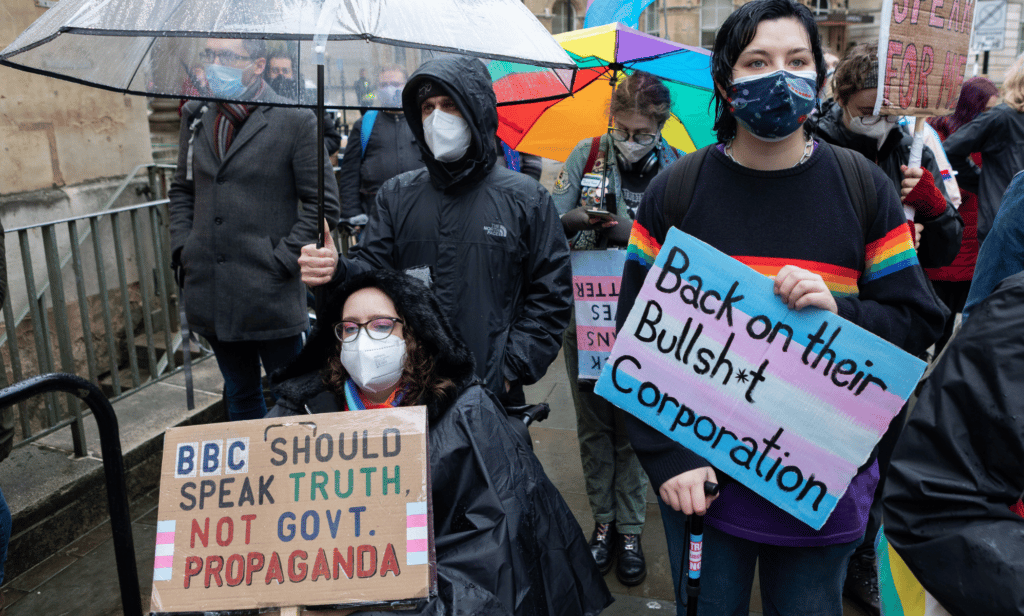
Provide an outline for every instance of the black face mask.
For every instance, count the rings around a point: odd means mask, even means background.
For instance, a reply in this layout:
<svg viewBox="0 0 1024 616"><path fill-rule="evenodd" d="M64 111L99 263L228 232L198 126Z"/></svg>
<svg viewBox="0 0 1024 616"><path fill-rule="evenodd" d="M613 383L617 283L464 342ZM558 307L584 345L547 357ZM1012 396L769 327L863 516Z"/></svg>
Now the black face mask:
<svg viewBox="0 0 1024 616"><path fill-rule="evenodd" d="M287 78L283 75L279 75L271 80L270 84L273 90L279 95L291 99L296 99L298 94L297 85L296 80Z"/></svg>

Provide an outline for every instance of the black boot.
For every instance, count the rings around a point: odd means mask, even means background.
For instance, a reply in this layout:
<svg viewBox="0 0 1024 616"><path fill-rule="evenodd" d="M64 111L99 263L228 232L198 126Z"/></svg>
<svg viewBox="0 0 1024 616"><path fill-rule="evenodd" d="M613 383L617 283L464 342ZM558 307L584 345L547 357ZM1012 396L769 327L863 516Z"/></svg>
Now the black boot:
<svg viewBox="0 0 1024 616"><path fill-rule="evenodd" d="M647 571L639 534L621 534L617 543L617 556L616 577L624 586L637 586L645 579Z"/></svg>
<svg viewBox="0 0 1024 616"><path fill-rule="evenodd" d="M880 616L879 591L873 551L867 553L855 554L850 559L843 589L843 596L849 599L856 605L871 616Z"/></svg>
<svg viewBox="0 0 1024 616"><path fill-rule="evenodd" d="M589 544L592 555L602 576L608 573L611 569L613 556L612 547L615 532L612 523L607 523L603 524L596 524L591 538Z"/></svg>

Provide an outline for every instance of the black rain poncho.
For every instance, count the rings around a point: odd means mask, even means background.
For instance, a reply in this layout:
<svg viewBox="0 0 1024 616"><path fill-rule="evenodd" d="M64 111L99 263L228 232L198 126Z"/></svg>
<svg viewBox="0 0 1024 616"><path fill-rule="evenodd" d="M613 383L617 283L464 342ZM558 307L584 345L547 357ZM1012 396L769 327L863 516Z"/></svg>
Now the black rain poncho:
<svg viewBox="0 0 1024 616"><path fill-rule="evenodd" d="M925 384L893 454L883 498L886 537L928 592L954 616L992 616L1024 614L1024 519L1009 509L1024 494L1024 272L1006 278L974 312L948 346Z"/></svg>

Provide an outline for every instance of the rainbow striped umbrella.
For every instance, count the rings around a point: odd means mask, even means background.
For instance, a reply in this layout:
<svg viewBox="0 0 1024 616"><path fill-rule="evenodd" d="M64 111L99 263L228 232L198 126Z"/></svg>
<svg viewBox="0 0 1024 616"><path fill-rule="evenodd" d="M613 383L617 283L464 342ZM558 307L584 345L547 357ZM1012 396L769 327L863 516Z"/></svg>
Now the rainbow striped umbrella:
<svg viewBox="0 0 1024 616"><path fill-rule="evenodd" d="M559 34L554 37L579 66L571 98L504 105L499 104L499 137L517 150L561 161L565 160L579 141L606 132L609 123L608 112L614 82L633 71L642 70L658 76L670 90L672 98L672 115L661 133L671 145L687 153L716 141L712 131L713 117L710 104L713 98L709 51L648 35L618 23ZM549 75L539 71L518 71L503 75L493 74L496 91L537 88Z"/></svg>

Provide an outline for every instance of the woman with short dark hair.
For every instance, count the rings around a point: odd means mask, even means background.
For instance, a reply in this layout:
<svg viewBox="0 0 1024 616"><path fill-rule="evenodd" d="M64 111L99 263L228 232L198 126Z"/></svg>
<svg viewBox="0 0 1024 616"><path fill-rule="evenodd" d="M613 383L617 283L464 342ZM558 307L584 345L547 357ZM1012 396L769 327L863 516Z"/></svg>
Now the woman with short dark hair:
<svg viewBox="0 0 1024 616"><path fill-rule="evenodd" d="M675 163L683 170L691 159L701 161L688 204L666 204L666 195L683 176L673 167L653 180L645 193L632 229L617 310L617 325L621 328L673 226L774 279L774 293L793 310L815 307L830 311L899 346L921 352L937 338L944 323L916 258L897 192L879 168L851 154L808 137L803 127L826 75L815 19L806 7L791 0L755 0L738 8L718 31L712 57L719 143ZM877 466L869 460L854 478L819 531L792 516L743 485L729 481L699 455L633 417L626 416L631 442L658 495L677 592L677 614L686 614L685 575L680 566L687 547L687 515L705 515L698 615L732 616L748 614L754 570L758 563L764 615L840 616L843 611L841 592L847 561L864 534L868 507L878 476ZM866 180L855 193L844 177L843 165L853 165ZM689 399L679 401L710 415L733 412L733 408L704 407ZM705 482L723 484L718 496L705 495ZM875 207L858 208L853 202L869 194Z"/></svg>

